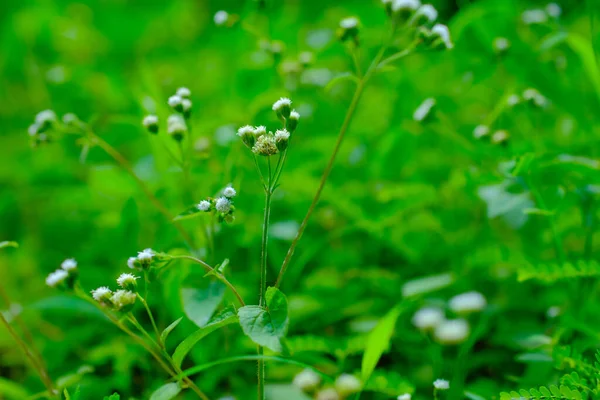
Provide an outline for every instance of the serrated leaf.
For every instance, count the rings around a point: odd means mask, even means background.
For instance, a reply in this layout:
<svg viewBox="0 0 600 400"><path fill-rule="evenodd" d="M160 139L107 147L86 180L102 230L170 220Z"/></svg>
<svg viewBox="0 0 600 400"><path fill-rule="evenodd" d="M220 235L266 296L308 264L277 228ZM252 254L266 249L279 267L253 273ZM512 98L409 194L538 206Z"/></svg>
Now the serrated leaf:
<svg viewBox="0 0 600 400"><path fill-rule="evenodd" d="M183 317L180 317L180 318L176 320L164 329L162 333L161 334L160 339L162 343L165 343L168 336L172 330L176 328L178 324L182 321Z"/></svg>
<svg viewBox="0 0 600 400"><path fill-rule="evenodd" d="M225 285L219 281L212 281L204 288L181 288L181 297L183 308L187 317L199 327L205 326L212 316L223 299L225 292Z"/></svg>
<svg viewBox="0 0 600 400"><path fill-rule="evenodd" d="M207 213L204 211L202 211L197 208L197 205L193 205L188 208L173 218L173 221L177 221L186 219L190 219L202 216L203 215Z"/></svg>
<svg viewBox="0 0 600 400"><path fill-rule="evenodd" d="M178 345L173 354L173 362L180 368L185 357L191 350L195 344L209 334L222 327L229 324L237 322L237 317L233 307L228 307L212 318L207 325L191 334Z"/></svg>
<svg viewBox="0 0 600 400"><path fill-rule="evenodd" d="M150 400L170 400L176 397L182 390L178 382L172 382L166 384L162 386L152 393Z"/></svg>
<svg viewBox="0 0 600 400"><path fill-rule="evenodd" d="M268 348L275 352L281 352L283 348L281 339L286 333L289 320L288 315L288 304L285 295L277 289L272 287L267 290L266 297L267 309L256 305L241 307L238 311L239 322L245 334L256 343L260 345Z"/></svg>
<svg viewBox="0 0 600 400"><path fill-rule="evenodd" d="M397 319L401 312L399 307L395 307L382 318L367 338L367 342L365 352L362 360L361 375L363 383L367 382L374 370L378 362L384 351L388 348L394 329Z"/></svg>

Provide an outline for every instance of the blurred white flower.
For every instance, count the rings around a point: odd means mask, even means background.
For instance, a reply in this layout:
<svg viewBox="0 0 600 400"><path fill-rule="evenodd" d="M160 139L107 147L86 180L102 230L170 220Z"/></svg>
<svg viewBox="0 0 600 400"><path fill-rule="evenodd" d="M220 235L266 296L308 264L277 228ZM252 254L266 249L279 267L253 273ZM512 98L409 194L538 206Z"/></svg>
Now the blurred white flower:
<svg viewBox="0 0 600 400"><path fill-rule="evenodd" d="M66 271L70 271L76 269L77 267L77 263L75 259L74 258L70 258L65 260L61 263L61 268Z"/></svg>
<svg viewBox="0 0 600 400"><path fill-rule="evenodd" d="M153 126L158 124L159 120L157 116L155 115L148 115L146 116L145 116L142 122L143 125L148 128L148 127Z"/></svg>
<svg viewBox="0 0 600 400"><path fill-rule="evenodd" d="M417 20L421 18L425 19L428 22L433 22L437 19L438 15L438 13L434 6L430 4L425 4L420 7L419 7L414 16L415 20Z"/></svg>
<svg viewBox="0 0 600 400"><path fill-rule="evenodd" d="M223 191L223 195L227 198L231 198L235 197L237 193L235 189L231 186L227 186Z"/></svg>
<svg viewBox="0 0 600 400"><path fill-rule="evenodd" d="M439 37L445 45L446 49L452 49L454 45L453 44L451 40L450 33L450 32L447 26L442 24L437 24L432 27L431 32L434 35Z"/></svg>
<svg viewBox="0 0 600 400"><path fill-rule="evenodd" d="M127 261L127 266L131 269L135 269L135 262L137 259L137 257L129 257Z"/></svg>
<svg viewBox="0 0 600 400"><path fill-rule="evenodd" d="M463 319L457 319L453 320L445 320L435 328L434 336L440 343L449 345L453 344L457 344L462 342L467 339L470 331L469 325L467 321Z"/></svg>
<svg viewBox="0 0 600 400"><path fill-rule="evenodd" d="M435 105L436 103L435 99L431 98L427 98L422 102L414 112L413 115L413 119L416 121L420 122L424 120L425 120L430 113L432 109Z"/></svg>
<svg viewBox="0 0 600 400"><path fill-rule="evenodd" d="M98 288L91 291L92 296L96 301L100 302L107 299L112 295L112 292L108 287L104 286Z"/></svg>
<svg viewBox="0 0 600 400"><path fill-rule="evenodd" d="M222 213L228 213L231 209L231 203L229 199L225 197L219 197L216 202L215 205L216 210Z"/></svg>
<svg viewBox="0 0 600 400"><path fill-rule="evenodd" d="M408 393L404 393L406 394L403 394L397 397L397 400L411 400L412 395Z"/></svg>
<svg viewBox="0 0 600 400"><path fill-rule="evenodd" d="M556 306L553 306L549 308L548 309L546 313L546 314L548 318L554 318L560 315L561 311L560 307Z"/></svg>
<svg viewBox="0 0 600 400"><path fill-rule="evenodd" d="M197 209L201 211L208 211L210 208L211 204L210 202L206 200L203 200L199 202L197 206Z"/></svg>
<svg viewBox="0 0 600 400"><path fill-rule="evenodd" d="M191 96L191 92L189 88L185 87L181 87L177 89L176 94L178 96L182 98L187 98Z"/></svg>
<svg viewBox="0 0 600 400"><path fill-rule="evenodd" d="M361 381L353 375L349 374L342 374L336 378L335 385L336 390L341 396L346 397L351 394L359 392L362 386Z"/></svg>
<svg viewBox="0 0 600 400"><path fill-rule="evenodd" d="M147 248L140 252L138 252L138 254L137 259L141 261L150 260L154 257L155 254L153 250L149 248Z"/></svg>
<svg viewBox="0 0 600 400"><path fill-rule="evenodd" d="M311 392L317 388L321 381L321 377L315 372L311 369L306 368L295 376L293 380L292 384L305 392Z"/></svg>
<svg viewBox="0 0 600 400"><path fill-rule="evenodd" d="M508 140L509 136L508 132L505 130L497 130L497 131L493 133L491 138L491 142L495 144L499 144L504 142Z"/></svg>
<svg viewBox="0 0 600 400"><path fill-rule="evenodd" d="M530 9L532 10L527 10L523 12L521 16L522 20L525 24L541 24L547 22L548 16L544 10L538 9Z"/></svg>
<svg viewBox="0 0 600 400"><path fill-rule="evenodd" d="M117 284L123 288L129 289L136 286L136 280L139 278L129 273L122 273L117 279Z"/></svg>
<svg viewBox="0 0 600 400"><path fill-rule="evenodd" d="M455 296L450 299L449 304L450 309L456 313L466 313L480 311L486 307L487 303L485 297L480 293L476 291L472 291L464 293Z"/></svg>
<svg viewBox="0 0 600 400"><path fill-rule="evenodd" d="M225 11L221 10L216 12L213 18L214 22L217 26L222 26L226 24L229 18L229 14Z"/></svg>
<svg viewBox="0 0 600 400"><path fill-rule="evenodd" d="M120 309L134 304L136 300L136 294L128 290L118 290L114 292L111 298L111 301L117 309Z"/></svg>
<svg viewBox="0 0 600 400"><path fill-rule="evenodd" d="M62 283L68 276L68 272L62 269L59 269L55 271L51 273L50 273L46 279L46 284L51 287L55 287Z"/></svg>
<svg viewBox="0 0 600 400"><path fill-rule="evenodd" d="M173 95L168 98L168 105L173 108L177 108L177 107L181 106L182 100L183 100L181 96L177 95Z"/></svg>
<svg viewBox="0 0 600 400"><path fill-rule="evenodd" d="M517 105L521 100L521 98L516 94L511 94L507 99L507 105L512 106L510 107Z"/></svg>
<svg viewBox="0 0 600 400"><path fill-rule="evenodd" d="M493 44L494 50L499 53L505 52L505 51L509 49L510 45L510 41L506 38L502 37L498 37L494 39Z"/></svg>
<svg viewBox="0 0 600 400"><path fill-rule="evenodd" d="M356 28L359 24L359 20L355 17L349 17L342 19L340 22L340 27L344 29L349 29Z"/></svg>
<svg viewBox="0 0 600 400"><path fill-rule="evenodd" d="M562 11L561 7L556 3L550 3L546 5L545 9L547 14L553 18L557 18L561 15Z"/></svg>
<svg viewBox="0 0 600 400"><path fill-rule="evenodd" d="M420 309L413 315L412 322L418 329L423 330L427 330L435 328L445 320L444 312L441 309L433 307L425 307Z"/></svg>
<svg viewBox="0 0 600 400"><path fill-rule="evenodd" d="M474 137L478 139L479 139L487 135L488 135L490 130L488 126L484 125L478 125L474 128L473 135Z"/></svg>
<svg viewBox="0 0 600 400"><path fill-rule="evenodd" d="M413 11L418 9L421 4L419 0L394 0L392 4L392 12L396 12L404 10Z"/></svg>
<svg viewBox="0 0 600 400"><path fill-rule="evenodd" d="M450 386L449 381L444 379L436 379L433 383L434 388L438 390L448 390Z"/></svg>
<svg viewBox="0 0 600 400"><path fill-rule="evenodd" d="M322 390L318 392L316 396L316 400L340 400L340 397L335 389L331 388L327 388Z"/></svg>
<svg viewBox="0 0 600 400"><path fill-rule="evenodd" d="M51 123L57 120L57 118L56 113L52 110L45 110L38 113L35 118L35 123L40 126L44 126L49 123Z"/></svg>

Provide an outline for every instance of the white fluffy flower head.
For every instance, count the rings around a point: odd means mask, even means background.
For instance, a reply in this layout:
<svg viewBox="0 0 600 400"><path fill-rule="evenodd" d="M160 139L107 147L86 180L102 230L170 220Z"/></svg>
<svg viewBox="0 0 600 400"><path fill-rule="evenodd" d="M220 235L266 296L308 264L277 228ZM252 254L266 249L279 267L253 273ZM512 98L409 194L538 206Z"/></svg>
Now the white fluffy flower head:
<svg viewBox="0 0 600 400"><path fill-rule="evenodd" d="M204 212L209 211L211 204L210 202L206 200L201 200L197 205L197 209Z"/></svg>
<svg viewBox="0 0 600 400"><path fill-rule="evenodd" d="M157 125L159 121L158 117L155 115L149 115L145 116L142 123L146 127Z"/></svg>
<svg viewBox="0 0 600 400"><path fill-rule="evenodd" d="M236 196L237 192L236 191L232 186L228 186L223 190L223 194L225 197L230 199Z"/></svg>
<svg viewBox="0 0 600 400"><path fill-rule="evenodd" d="M124 288L128 288L136 285L136 280L139 278L134 275L129 273L122 273L117 279L117 284L122 287Z"/></svg>
<svg viewBox="0 0 600 400"><path fill-rule="evenodd" d="M362 386L361 381L353 375L349 374L342 374L338 376L335 382L335 388L339 394L345 397L351 394L359 392Z"/></svg>
<svg viewBox="0 0 600 400"><path fill-rule="evenodd" d="M137 259L142 261L146 260L150 260L154 257L155 253L152 249L148 248L140 252L138 252L138 254Z"/></svg>
<svg viewBox="0 0 600 400"><path fill-rule="evenodd" d="M450 299L449 304L450 309L456 313L466 313L480 311L486 307L487 302L484 296L480 293L476 291L471 291L457 295Z"/></svg>
<svg viewBox="0 0 600 400"><path fill-rule="evenodd" d="M220 212L224 213L228 213L231 209L231 203L229 199L225 197L219 197L216 202L215 204L215 208Z"/></svg>
<svg viewBox="0 0 600 400"><path fill-rule="evenodd" d="M413 115L413 119L416 121L420 122L424 120L425 120L430 113L432 109L435 105L436 103L435 99L431 98L428 98L424 100L414 112Z"/></svg>
<svg viewBox="0 0 600 400"><path fill-rule="evenodd" d="M549 3L545 8L547 14L553 18L557 18L561 15L562 11L561 7L556 3Z"/></svg>
<svg viewBox="0 0 600 400"><path fill-rule="evenodd" d="M419 0L394 0L392 4L392 11L396 12L402 10L411 10L413 11L418 9L421 4Z"/></svg>
<svg viewBox="0 0 600 400"><path fill-rule="evenodd" d="M410 395L412 394L407 393L403 394L397 397L397 400L411 400L412 396Z"/></svg>
<svg viewBox="0 0 600 400"><path fill-rule="evenodd" d="M350 29L358 27L359 23L359 20L355 17L349 17L342 19L340 22L340 27L344 29Z"/></svg>
<svg viewBox="0 0 600 400"><path fill-rule="evenodd" d="M266 126L262 125L254 127L252 132L256 138L257 138L266 134L267 132Z"/></svg>
<svg viewBox="0 0 600 400"><path fill-rule="evenodd" d="M222 26L226 24L229 18L229 14L225 11L221 10L216 12L213 19L215 24L218 26Z"/></svg>
<svg viewBox="0 0 600 400"><path fill-rule="evenodd" d="M112 291L107 287L105 286L101 286L103 287L98 287L98 288L91 291L92 297L97 301L102 301L108 298L112 295Z"/></svg>
<svg viewBox="0 0 600 400"><path fill-rule="evenodd" d="M442 41L445 45L447 49L449 49L453 48L453 44L451 41L450 32L447 26L442 24L437 24L432 27L431 32L435 35L439 36Z"/></svg>
<svg viewBox="0 0 600 400"><path fill-rule="evenodd" d="M434 388L438 390L448 390L450 386L449 381L444 379L436 379L433 383Z"/></svg>
<svg viewBox="0 0 600 400"><path fill-rule="evenodd" d="M191 96L191 92L189 88L185 87L181 87L177 89L176 94L178 96L182 98L187 98Z"/></svg>
<svg viewBox="0 0 600 400"><path fill-rule="evenodd" d="M478 139L487 135L488 135L490 130L488 126L486 125L478 125L474 128L473 135L474 137Z"/></svg>
<svg viewBox="0 0 600 400"><path fill-rule="evenodd" d="M338 400L341 398L340 397L337 392L334 388L328 388L319 391L316 396L316 400Z"/></svg>
<svg viewBox="0 0 600 400"><path fill-rule="evenodd" d="M127 261L127 266L131 269L135 269L135 263L137 259L137 257L129 257Z"/></svg>
<svg viewBox="0 0 600 400"><path fill-rule="evenodd" d="M511 106L515 106L516 105L521 101L520 97L516 94L511 94L507 99L507 105Z"/></svg>
<svg viewBox="0 0 600 400"><path fill-rule="evenodd" d="M288 108L291 106L292 102L289 98L282 97L273 104L272 109L274 111L278 111L285 107L289 107Z"/></svg>
<svg viewBox="0 0 600 400"><path fill-rule="evenodd" d="M46 284L51 287L55 287L62 283L68 276L68 272L62 269L59 269L55 271L51 273L50 273L46 279Z"/></svg>
<svg viewBox="0 0 600 400"><path fill-rule="evenodd" d="M448 320L444 321L439 325L435 329L434 336L440 343L450 345L457 344L462 342L466 340L469 334L470 330L469 325L467 321L463 319L457 319L453 320Z"/></svg>
<svg viewBox="0 0 600 400"><path fill-rule="evenodd" d="M422 16L427 19L428 22L433 22L437 19L438 15L438 13L434 6L430 4L425 4L420 7L419 8L416 13L415 16L416 17Z"/></svg>
<svg viewBox="0 0 600 400"><path fill-rule="evenodd" d="M173 95L168 98L168 105L173 108L180 106L183 100L181 96L177 95Z"/></svg>
<svg viewBox="0 0 600 400"><path fill-rule="evenodd" d="M136 294L128 290L118 290L112 295L111 299L112 303L119 309L126 307L135 303L136 299Z"/></svg>
<svg viewBox="0 0 600 400"><path fill-rule="evenodd" d="M544 10L540 9L530 9L532 10L527 10L523 12L521 16L522 20L525 24L542 24L548 21L548 16Z"/></svg>
<svg viewBox="0 0 600 400"><path fill-rule="evenodd" d="M510 42L507 38L503 37L498 37L494 39L493 44L494 50L498 52L502 52L507 51L510 46Z"/></svg>
<svg viewBox="0 0 600 400"><path fill-rule="evenodd" d="M43 125L47 123L55 121L57 118L56 113L52 110L45 110L40 112L36 115L35 120L36 124L41 125Z"/></svg>
<svg viewBox="0 0 600 400"><path fill-rule="evenodd" d="M443 322L445 318L444 313L441 309L434 307L424 307L417 311L412 318L412 322L418 329L423 330L427 330L432 329L436 327Z"/></svg>
<svg viewBox="0 0 600 400"><path fill-rule="evenodd" d="M61 263L61 268L66 271L70 271L76 269L77 267L77 263L75 259L74 258L70 258L65 260Z"/></svg>
<svg viewBox="0 0 600 400"><path fill-rule="evenodd" d="M296 110L292 110L290 114L290 117L288 118L298 120L300 119L300 115Z"/></svg>
<svg viewBox="0 0 600 400"><path fill-rule="evenodd" d="M290 134L287 130L283 129L281 130L277 130L275 133L275 139L276 141L283 140L289 140Z"/></svg>
<svg viewBox="0 0 600 400"><path fill-rule="evenodd" d="M293 385L297 387L303 391L308 392L312 391L317 388L321 381L321 377L311 369L306 368L295 376L293 380Z"/></svg>

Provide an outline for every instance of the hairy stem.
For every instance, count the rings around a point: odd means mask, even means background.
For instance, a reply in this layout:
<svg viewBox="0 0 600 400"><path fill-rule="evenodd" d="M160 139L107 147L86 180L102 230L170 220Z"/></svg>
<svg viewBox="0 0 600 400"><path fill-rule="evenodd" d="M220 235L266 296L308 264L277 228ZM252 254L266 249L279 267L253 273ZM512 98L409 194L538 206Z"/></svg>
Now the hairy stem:
<svg viewBox="0 0 600 400"><path fill-rule="evenodd" d="M113 147L96 134L91 131L88 131L88 135L95 141L93 142L100 147L116 161L120 164L125 171L134 179L151 203L169 222L173 224L178 231L191 248L193 248L193 243L192 239L189 235L178 222L172 220L174 218L164 205L159 201L143 181L138 177L127 159Z"/></svg>

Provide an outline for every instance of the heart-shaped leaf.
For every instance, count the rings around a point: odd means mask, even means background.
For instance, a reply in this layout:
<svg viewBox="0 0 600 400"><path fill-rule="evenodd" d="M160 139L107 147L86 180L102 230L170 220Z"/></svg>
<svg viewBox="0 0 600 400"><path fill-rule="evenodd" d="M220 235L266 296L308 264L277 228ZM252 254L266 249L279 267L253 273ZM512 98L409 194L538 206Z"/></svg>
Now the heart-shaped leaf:
<svg viewBox="0 0 600 400"><path fill-rule="evenodd" d="M223 299L225 291L225 285L219 281L211 281L206 287L200 288L181 288L181 295L183 308L187 317L199 327L202 327L206 325Z"/></svg>
<svg viewBox="0 0 600 400"><path fill-rule="evenodd" d="M266 293L266 298L267 308L255 305L247 306L238 309L238 315L240 324L244 332L251 340L260 345L268 348L275 352L281 352L283 348L281 340L286 334L289 321L287 300L284 294L276 288L270 286Z"/></svg>

